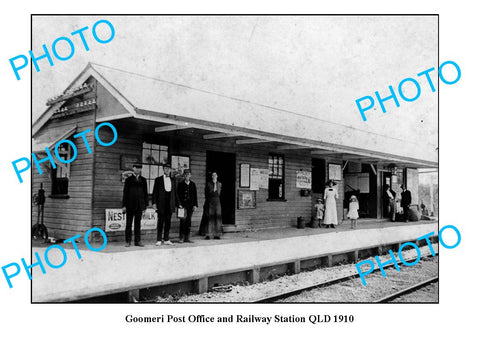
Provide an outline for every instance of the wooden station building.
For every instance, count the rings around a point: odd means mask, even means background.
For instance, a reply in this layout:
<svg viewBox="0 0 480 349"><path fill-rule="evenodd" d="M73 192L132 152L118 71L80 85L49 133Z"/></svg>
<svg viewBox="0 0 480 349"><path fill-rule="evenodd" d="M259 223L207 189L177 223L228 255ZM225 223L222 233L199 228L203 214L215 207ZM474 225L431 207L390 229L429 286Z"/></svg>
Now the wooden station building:
<svg viewBox="0 0 480 349"><path fill-rule="evenodd" d="M42 183L46 193L45 222L50 234L60 239L82 233L94 226L106 230L110 242L124 240L124 231L110 222L121 207L124 179L133 161L143 161L142 175L147 178L150 194L155 177L162 173L161 164L167 160L177 172L189 167L198 190L199 206L192 219L192 231L197 231L201 219L206 179L209 172L216 171L223 186L221 198L225 232L261 228L294 227L300 215L309 221L316 198L322 195L326 181L331 178L337 182L339 197L337 208L339 222L344 218L348 196L355 190L360 192L360 216L364 218L381 218L385 216L383 187L387 182L398 192L401 183L406 183L412 193L413 204L417 204L418 168L438 167L437 149L426 149L387 135L378 135L311 117L112 68L90 63L66 88L63 94L48 102L49 108L32 124L33 150L39 160L46 156L45 147L52 151L59 140L69 139L77 146L77 159L69 164L58 163L54 170L47 161L42 164L43 175L32 164L32 194L36 193ZM113 145L106 147L95 141L94 132L96 126L106 121L115 126L119 137ZM152 226L142 229L143 240L155 240L156 230ZM85 135L92 150L89 154L82 139L72 136L87 129L92 130ZM101 127L99 137L106 142L113 138L109 127ZM58 153L66 159L71 157L72 149L65 142ZM178 220L172 217L172 235L178 234ZM37 209L32 209L32 222L37 220Z"/></svg>

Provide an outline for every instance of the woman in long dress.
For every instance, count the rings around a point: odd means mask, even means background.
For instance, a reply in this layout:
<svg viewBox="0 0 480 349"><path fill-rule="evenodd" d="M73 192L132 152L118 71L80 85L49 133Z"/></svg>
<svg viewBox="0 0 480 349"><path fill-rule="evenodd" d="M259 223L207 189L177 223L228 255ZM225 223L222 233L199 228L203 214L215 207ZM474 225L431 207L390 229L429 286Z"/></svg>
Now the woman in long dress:
<svg viewBox="0 0 480 349"><path fill-rule="evenodd" d="M338 223L337 216L336 199L338 199L338 194L337 190L334 186L334 182L331 180L327 184L328 186L325 190L324 194L325 208L324 220L324 224L326 224L327 228L330 227L334 228Z"/></svg>
<svg viewBox="0 0 480 349"><path fill-rule="evenodd" d="M220 197L222 185L218 180L218 176L216 172L212 172L212 181L207 182L205 189L205 202L203 208L203 214L200 226L200 235L205 235L207 239L213 238L218 240L222 234L222 218Z"/></svg>

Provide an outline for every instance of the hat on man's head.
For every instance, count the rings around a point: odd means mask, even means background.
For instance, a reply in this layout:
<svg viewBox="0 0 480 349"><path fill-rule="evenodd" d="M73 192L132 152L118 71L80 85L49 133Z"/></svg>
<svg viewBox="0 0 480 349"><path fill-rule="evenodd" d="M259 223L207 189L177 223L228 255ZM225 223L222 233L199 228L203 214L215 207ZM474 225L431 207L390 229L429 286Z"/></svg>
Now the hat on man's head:
<svg viewBox="0 0 480 349"><path fill-rule="evenodd" d="M132 165L132 169L133 167L138 168L142 168L142 163L138 162L134 162Z"/></svg>
<svg viewBox="0 0 480 349"><path fill-rule="evenodd" d="M171 168L171 165L168 163L164 163L163 166L163 168Z"/></svg>
<svg viewBox="0 0 480 349"><path fill-rule="evenodd" d="M186 169L182 172L185 174L191 174L191 170L190 169Z"/></svg>

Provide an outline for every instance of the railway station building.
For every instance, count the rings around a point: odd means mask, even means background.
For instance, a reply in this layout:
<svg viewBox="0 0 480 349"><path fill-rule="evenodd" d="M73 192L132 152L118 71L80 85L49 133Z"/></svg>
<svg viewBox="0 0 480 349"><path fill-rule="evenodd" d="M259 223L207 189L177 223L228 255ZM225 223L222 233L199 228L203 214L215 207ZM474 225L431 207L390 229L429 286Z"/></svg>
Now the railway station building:
<svg viewBox="0 0 480 349"><path fill-rule="evenodd" d="M89 63L73 81L65 83L64 92L48 102L48 107L32 124L33 150L39 160L46 156L46 148L52 152L59 140L68 139L77 147L77 158L69 164L58 162L55 170L47 161L42 163L42 176L32 165L32 194L36 193L42 184L46 195L44 218L50 236L66 239L96 226L106 231L109 241L124 241L124 217L120 216L124 180L129 173L132 162L143 162L142 174L147 180L149 193L153 192L153 180L162 173L162 163L169 162L178 178L184 169L190 169L198 190L199 208L192 218L192 231L196 233L201 220L205 184L209 173L216 171L223 188L221 198L224 229L226 233L251 229L295 227L300 216L309 222L317 198L322 196L327 180L334 179L338 189L337 211L339 223L345 219L350 195L359 192L360 218L386 219L384 187L387 183L399 194L401 184L406 184L412 194L412 206L418 205L418 168L438 168L438 150L406 142L389 134L375 134L294 112L255 103L110 67ZM107 148L95 141L93 130L103 122L111 123L118 132L118 140ZM156 233L153 210L149 209L142 230L142 240L155 240ZM68 143L63 143L59 153L67 159L71 158L72 150ZM104 140L113 139L109 127L101 127L99 137ZM86 138L91 148L90 154L83 140L72 136L88 129ZM178 220L172 217L172 235L178 234ZM32 208L32 221L37 220L37 212Z"/></svg>

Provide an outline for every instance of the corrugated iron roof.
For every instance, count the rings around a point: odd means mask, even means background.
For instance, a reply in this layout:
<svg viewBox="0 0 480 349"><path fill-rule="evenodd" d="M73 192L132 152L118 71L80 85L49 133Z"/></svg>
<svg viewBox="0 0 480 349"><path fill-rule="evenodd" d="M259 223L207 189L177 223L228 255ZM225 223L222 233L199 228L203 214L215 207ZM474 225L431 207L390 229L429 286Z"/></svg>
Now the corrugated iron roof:
<svg viewBox="0 0 480 349"><path fill-rule="evenodd" d="M438 153L436 148L432 145L423 144L421 139L418 143L395 137L386 130L385 134L379 134L321 119L321 116L306 115L273 107L235 98L204 90L97 64L90 63L88 67L81 74L84 78L93 75L99 75L105 83L126 101L137 112L154 116L160 114L174 116L219 127L223 126L253 133L252 137L256 135L275 135L278 139L307 141L317 144L334 145L342 149L359 150L381 154L389 154L400 157L433 163L438 163Z"/></svg>

